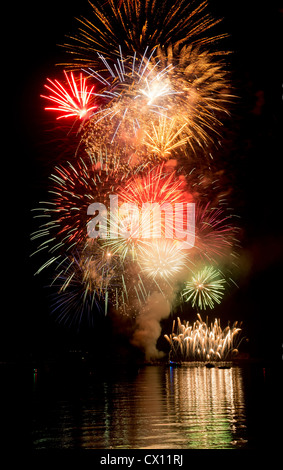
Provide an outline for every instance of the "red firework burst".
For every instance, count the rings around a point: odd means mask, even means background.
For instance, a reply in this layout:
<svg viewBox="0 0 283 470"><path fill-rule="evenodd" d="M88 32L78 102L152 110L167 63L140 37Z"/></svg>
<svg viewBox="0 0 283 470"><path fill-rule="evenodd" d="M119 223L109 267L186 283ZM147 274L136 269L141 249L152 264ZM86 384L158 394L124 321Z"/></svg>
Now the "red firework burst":
<svg viewBox="0 0 283 470"><path fill-rule="evenodd" d="M191 195L186 192L186 181L183 175L178 175L176 171L169 170L164 163L148 170L141 175L137 174L131 177L123 187L118 188L118 192L120 203L127 203L138 207L142 212L141 222L144 233L151 233L150 225L153 224L152 238L155 238L154 234L159 238L160 234L160 230L165 236L171 238L174 232L176 220L179 221L178 226L187 224L187 217L186 210L183 215L183 204L192 201ZM166 216L165 213L160 214L161 222L154 211L151 213L152 207L157 204L159 206L158 213L160 209L164 208L166 213L166 206L174 207L175 221L174 220L173 212ZM160 223L162 227L158 228Z"/></svg>
<svg viewBox="0 0 283 470"><path fill-rule="evenodd" d="M57 80L52 81L51 79L47 78L48 82L53 86L43 85L52 93L49 96L41 95L41 97L45 98L57 105L56 107L46 107L45 110L53 110L62 114L56 118L59 119L71 117L76 117L80 119L86 119L89 115L91 110L96 109L96 105L92 104L94 85L90 88L87 87L86 81L81 72L78 79L76 79L71 71L69 75L64 71L66 82L65 86Z"/></svg>
<svg viewBox="0 0 283 470"><path fill-rule="evenodd" d="M176 171L167 168L167 167L164 163L146 171L145 173L132 176L125 185L118 191L119 197L123 202L134 203L141 207L143 203L160 203L158 204L169 202L172 204L178 202L188 202L193 199L186 191L186 181L184 175L178 175Z"/></svg>

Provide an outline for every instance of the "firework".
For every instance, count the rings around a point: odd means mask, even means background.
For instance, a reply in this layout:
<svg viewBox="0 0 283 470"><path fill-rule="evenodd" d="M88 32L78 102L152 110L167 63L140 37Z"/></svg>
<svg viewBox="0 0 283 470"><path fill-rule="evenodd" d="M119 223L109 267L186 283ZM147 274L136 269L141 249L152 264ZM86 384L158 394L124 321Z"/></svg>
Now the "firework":
<svg viewBox="0 0 283 470"><path fill-rule="evenodd" d="M54 277L50 285L57 290L52 305L52 313L57 315L57 320L66 324L80 325L85 316L89 324L93 324L93 312L95 312L107 314L109 298L113 301L113 294L118 292L119 285L119 264L118 259L114 261L111 255L103 250L97 242L87 243L81 251L77 250L55 266Z"/></svg>
<svg viewBox="0 0 283 470"><path fill-rule="evenodd" d="M156 47L149 56L146 51L140 56L135 52L133 56L123 57L121 49L120 56L112 67L102 55L100 58L108 75L107 79L91 68L84 70L98 80L103 89L94 95L100 104L97 110L93 113L84 135L84 141L91 147L104 142L116 142L133 147L139 153L144 149L160 158L168 158L171 152L178 147L188 145L191 151L195 152L195 145L205 150L209 143L213 143L213 135L219 139L222 123L219 118L225 113L232 98L226 73L220 61L211 53L187 46L179 52L166 54Z"/></svg>
<svg viewBox="0 0 283 470"><path fill-rule="evenodd" d="M169 79L169 75L172 67L170 64L164 68L160 67L157 60L153 61L155 49L147 56L147 48L141 56L135 52L133 56L123 57L121 49L121 55L113 65L108 63L104 56L99 56L104 68L104 77L102 72L98 72L92 68L84 69L101 87L100 92L94 94L99 107L92 115L84 134L83 139L90 148L99 144L115 142L138 146L142 144L141 139L146 131L150 131L151 126L157 125L159 117L163 116L171 121L172 117L169 112L169 108L172 103L172 98L184 91L175 91Z"/></svg>
<svg viewBox="0 0 283 470"><path fill-rule="evenodd" d="M143 273L152 280L158 283L158 281L165 281L169 284L174 280L178 279L178 275L187 267L187 257L185 251L181 249L180 244L177 240L173 240L161 238L153 240L151 243L139 243L137 251L137 259Z"/></svg>
<svg viewBox="0 0 283 470"><path fill-rule="evenodd" d="M136 204L140 207L145 203L159 203L160 205L167 202L173 204L180 202L187 202L190 200L189 196L186 192L186 181L181 173L166 167L166 164L162 163L151 168L142 173L138 173L134 175L127 181L125 183L123 187L119 188L119 197L124 202Z"/></svg>
<svg viewBox="0 0 283 470"><path fill-rule="evenodd" d="M208 307L213 308L215 302L219 304L223 296L225 287L224 288L225 280L221 276L220 272L216 269L211 266L207 266L197 273L192 275L191 279L187 282L184 290L182 294L186 302L191 301L193 307L196 306L201 309L205 309Z"/></svg>
<svg viewBox="0 0 283 470"><path fill-rule="evenodd" d="M120 207L104 225L103 223L103 228L109 228L109 232L111 233L118 234L114 237L110 237L107 239L102 241L103 246L114 254L119 256L124 262L127 257L135 261L136 257L136 250L137 246L140 241L140 221L139 212L130 207L126 208L120 206Z"/></svg>
<svg viewBox="0 0 283 470"><path fill-rule="evenodd" d="M202 3L194 8L194 2L188 3L184 0L174 3L168 0L163 2L140 0L134 2L127 0L119 7L114 1L92 5L95 18L93 25L90 20L81 20L83 27L73 43L65 46L74 59L72 67L77 65L96 80L102 89L96 96L101 104L94 114L84 137L90 146L101 142L102 135L104 142L113 143L115 139L120 143L130 145L134 143L137 150L141 153L144 136L147 149L167 158L173 136L178 136L178 140L189 145L191 151L196 152L196 145L206 151L208 146L215 138L219 139L223 116L232 99L227 71L220 57L224 52L211 52L209 48L215 40L223 36L204 36L217 22L207 14L203 14L207 6L207 2ZM156 146L152 140L161 130L158 120L160 115L166 118L167 126L171 127L171 134L165 146L163 141Z"/></svg>
<svg viewBox="0 0 283 470"><path fill-rule="evenodd" d="M50 192L52 197L50 201L42 202L42 206L36 209L36 219L42 219L44 223L32 235L31 240L41 242L34 253L43 252L48 253L49 258L40 268L37 272L61 260L75 249L85 244L88 238L87 227L92 216L88 214L88 208L92 202L108 203L109 196L127 175L126 169L113 158L108 161L106 156L93 154L83 159L78 159L75 164L69 163L55 167L55 171L51 176L52 186Z"/></svg>
<svg viewBox="0 0 283 470"><path fill-rule="evenodd" d="M176 123L177 118L173 116L173 119L168 119L164 116L160 116L157 124L155 125L152 121L150 129L145 131L145 135L143 140L143 144L145 145L149 152L152 152L157 158L159 157L162 159L167 159L171 157L176 149L180 150L180 147L183 147L188 141L188 137L183 131L187 125L185 122L179 129Z"/></svg>
<svg viewBox="0 0 283 470"><path fill-rule="evenodd" d="M58 322L70 326L75 326L79 328L81 324L85 322L90 326L94 326L97 315L107 315L109 311L115 310L123 315L134 317L139 313L140 308L147 300L150 293L147 289L143 279L135 265L124 261L121 257L112 253L97 240L88 240L81 249L77 249L71 254L65 257L62 261L54 263L53 277L50 284L53 292L51 307L52 312Z"/></svg>
<svg viewBox="0 0 283 470"><path fill-rule="evenodd" d="M223 36L207 36L208 31L220 21L215 20L206 12L207 6L206 1L196 6L194 1L189 3L185 0L181 0L175 3L169 0L165 0L161 3L157 0L152 1L144 0L125 0L121 2L98 0L91 5L93 12L93 20L83 18L79 19L81 26L79 32L76 36L70 36L71 42L64 45L67 52L72 54L72 63L67 65L73 67L93 67L99 63L98 57L100 53L107 59L113 60L113 50L118 58L120 56L119 45L127 54L131 54L135 51L142 54L147 46L151 51L157 44L166 50L171 44L184 44L205 45Z"/></svg>
<svg viewBox="0 0 283 470"><path fill-rule="evenodd" d="M218 54L190 45L186 45L180 49L178 44L166 50L166 54L161 48L158 48L156 56L160 67L166 68L170 66L168 77L176 96L169 110L173 111L172 116L169 112L169 118L173 118L175 106L178 110L178 113L175 112L176 125L176 130L182 128L183 137L186 136L189 152L196 154L198 149L204 151L206 156L209 154L208 147L218 141L221 136L221 132L225 115L229 115L229 108L235 96L231 92L231 87L228 73Z"/></svg>
<svg viewBox="0 0 283 470"><path fill-rule="evenodd" d="M243 338L240 341L239 334L241 330L238 326L238 322L235 322L231 328L229 325L222 331L219 320L215 319L214 323L209 326L208 321L204 322L198 313L198 320L191 325L187 322L181 323L180 318L177 318L177 329L176 333L174 332L175 326L175 320L174 320L171 335L164 335L171 347L169 357L171 361L183 362L190 361L214 362L227 361L231 360L233 356L237 354L239 345Z"/></svg>
<svg viewBox="0 0 283 470"><path fill-rule="evenodd" d="M46 256L37 272L54 267L51 284L58 294L53 306L61 322L80 323L85 315L92 321L94 311L107 313L110 308L127 315L135 315L142 311L150 298L156 292L170 303L180 286L187 280L179 298L199 309L213 308L223 297L225 281L219 270L208 266L196 272L197 263L210 261L214 265L233 251L236 240L230 217L205 191L201 191L202 183L184 169L194 161L200 170L205 165L210 168L210 161L198 160L199 156L211 157L210 146L221 138L221 129L232 99L230 83L221 51L211 51L211 46L224 35L215 36L209 32L219 22L208 15L206 0L198 5L194 2L165 0L98 0L92 6L93 18L80 20L81 26L77 36L63 47L72 55L72 63L64 64L64 81L47 79L48 95L41 96L52 105L44 109L57 113L58 121L79 123L80 150L88 155L76 152L76 158L66 163L57 165L51 176L50 199L37 208L36 217L42 223L31 238L39 244L34 252ZM193 232L195 246L187 242L185 251L181 240ZM201 321L194 328L200 335L210 329ZM189 206L196 207L193 230ZM103 207L108 217L94 215ZM217 321L212 330L221 336ZM113 214L112 201L118 204ZM211 353L205 345L206 356ZM178 342L175 334L172 345ZM188 212L182 212L184 203Z"/></svg>
<svg viewBox="0 0 283 470"><path fill-rule="evenodd" d="M205 261L216 262L230 255L234 255L234 247L238 244L237 233L238 230L236 226L232 224L234 217L225 207L220 205L217 207L210 203L203 204L197 203L195 212L196 216L195 226L196 228L195 244L192 255Z"/></svg>
<svg viewBox="0 0 283 470"><path fill-rule="evenodd" d="M148 246L152 240L160 237L173 238L176 223L183 214L183 209L178 209L178 202L181 206L188 201L188 194L184 191L185 183L181 175L174 171L168 171L164 163L160 165L156 166L138 172L128 179L124 181L122 185L117 188L117 193L120 203L120 209L110 221L110 229L118 236L105 241L105 245L114 253L119 253L123 260L129 253L134 260L139 246ZM173 217L173 206L177 204L177 208ZM172 213L165 209L169 205Z"/></svg>
<svg viewBox="0 0 283 470"><path fill-rule="evenodd" d="M45 84L45 88L52 93L48 96L42 95L40 96L56 104L56 107L46 107L45 109L60 113L62 114L56 118L59 119L71 117L75 117L81 119L86 119L97 106L95 105L91 105L93 100L93 94L94 86L88 88L86 84L87 79L83 77L81 72L77 81L71 71L69 75L65 70L64 73L66 81L66 85L64 85L57 80L52 81L51 79L47 79L51 86Z"/></svg>

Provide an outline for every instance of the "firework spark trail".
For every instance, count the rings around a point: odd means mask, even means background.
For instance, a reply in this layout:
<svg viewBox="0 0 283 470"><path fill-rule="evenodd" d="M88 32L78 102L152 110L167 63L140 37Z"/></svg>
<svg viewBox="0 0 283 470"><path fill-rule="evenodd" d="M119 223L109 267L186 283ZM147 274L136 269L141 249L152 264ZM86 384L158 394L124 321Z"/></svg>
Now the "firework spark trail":
<svg viewBox="0 0 283 470"><path fill-rule="evenodd" d="M176 117L170 120L164 116L160 116L157 124L152 122L149 130L145 130L145 136L143 140L143 143L149 151L161 158L166 159L170 157L176 149L180 150L180 147L183 147L188 141L188 136L183 133L184 128L188 125L185 123L179 127L176 124Z"/></svg>
<svg viewBox="0 0 283 470"><path fill-rule="evenodd" d="M59 263L55 264L54 274L50 286L53 292L51 308L52 314L56 314L57 320L67 326L75 326L79 328L81 322L86 321L91 326L95 324L96 315L108 315L109 311L116 311L121 315L125 315L133 318L139 315L141 310L151 294L150 289L134 264L121 259L120 256L114 255L100 244L98 240L89 240L82 249L78 249Z"/></svg>
<svg viewBox="0 0 283 470"><path fill-rule="evenodd" d="M150 168L144 174L139 174L133 175L119 191L119 196L123 202L134 203L141 207L143 203L153 203L155 202L160 204L168 202L172 204L179 202L188 202L188 196L185 191L186 187L186 183L182 177L175 171L170 169L168 170L165 164L163 163Z"/></svg>
<svg viewBox="0 0 283 470"><path fill-rule="evenodd" d="M236 226L231 223L234 222L235 218L232 213L227 210L224 206L219 204L215 208L215 205L209 202L205 204L197 203L195 212L196 216L195 226L196 228L194 253L196 257L211 262L216 262L230 255L234 256L234 250L238 243L237 234L238 230Z"/></svg>
<svg viewBox="0 0 283 470"><path fill-rule="evenodd" d="M56 167L54 172L51 176L52 186L50 192L52 199L48 201L42 202L42 206L34 211L38 214L34 217L44 220L39 229L32 234L31 241L41 241L34 253L45 251L51 256L39 269L37 273L60 259L64 259L71 252L87 241L87 224L91 217L87 213L87 209L92 202L109 202L109 196L128 174L124 166L119 165L119 161L113 160L108 161L100 155L90 155L84 159L80 158L73 164L61 165Z"/></svg>
<svg viewBox="0 0 283 470"><path fill-rule="evenodd" d="M97 110L95 117L92 121L93 137L88 129L87 138L94 144L101 132L101 120L106 120L105 124L110 127L107 140L111 142L127 134L139 136L140 129L153 137L158 123L154 122L148 127L148 107L151 114L166 116L169 125L171 120L176 119L175 136L182 127L191 151L195 152L196 145L206 150L208 143L220 137L219 131L222 126L221 120L231 102L232 97L228 75L220 56L227 54L219 51L209 51L214 42L226 35L205 36L219 21L204 13L207 7L206 0L197 6L184 0L174 3L168 0L162 1L162 6L157 1L151 2L140 0L134 2L127 0L119 8L114 2L92 5L95 18L95 23L85 19L80 20L83 26L73 43L65 46L73 56L72 68L76 63L86 72L93 76L105 88L99 96L110 103ZM135 27L128 29L129 23ZM175 111L178 107L178 120ZM142 97L147 99L143 105Z"/></svg>
<svg viewBox="0 0 283 470"><path fill-rule="evenodd" d="M173 204L187 202L188 196L184 190L184 180L174 171L167 171L164 163L141 171L124 181L124 184L117 188L117 193L120 203L120 208L123 204L125 210L119 210L114 218L113 216L110 221L110 228L114 233L118 233L118 237L108 239L104 243L114 254L119 253L124 260L128 253L133 259L137 259L137 250L147 249L145 248L151 244L152 239L164 237L172 238L175 227L172 208L172 217L164 210L164 214L160 213L166 208L166 204L173 208ZM175 211L175 218L178 217L178 210Z"/></svg>
<svg viewBox="0 0 283 470"><path fill-rule="evenodd" d="M231 360L238 352L238 348L243 338L240 340L239 334L241 330L236 321L230 329L229 325L222 331L219 320L215 319L214 323L209 326L207 322L204 322L198 313L198 320L191 325L187 322L181 323L180 318L177 318L177 329L174 333L175 325L174 319L171 335L163 335L171 346L170 355L170 359L177 362L196 361L212 362L227 361Z"/></svg>
<svg viewBox="0 0 283 470"><path fill-rule="evenodd" d="M170 63L169 79L176 94L175 104L178 109L178 121L179 129L183 124L187 124L182 134L187 134L187 141L190 152L195 153L197 148L201 148L206 156L208 146L221 138L224 117L229 115L229 109L235 97L231 92L231 86L229 76L222 61L218 57L215 53L188 45L181 48L175 45L165 52L159 48L156 56L159 62L160 66L166 68Z"/></svg>
<svg viewBox="0 0 283 470"><path fill-rule="evenodd" d="M71 71L69 75L65 70L64 72L67 83L66 87L57 80L52 81L51 79L47 79L51 86L45 85L46 89L53 93L48 96L42 95L40 96L56 104L56 107L47 107L44 109L63 113L55 119L59 119L73 117L77 117L80 119L86 119L97 106L90 103L93 101L93 96L94 84L91 88L87 88L86 81L81 72L78 80L77 81Z"/></svg>
<svg viewBox="0 0 283 470"><path fill-rule="evenodd" d="M184 47L181 51L166 55L158 48L153 50L149 57L146 57L147 48L141 58L136 55L123 57L121 51L121 59L117 59L118 65L111 66L103 56L98 55L104 65L109 76L105 77L91 68L83 70L101 83L103 88L100 93L93 94L101 104L93 114L87 127L83 139L90 146L96 146L102 142L112 142L121 140L131 142L140 150L144 144L147 150L165 158L176 148L188 144L191 151L195 152L196 145L205 150L209 143L213 143L213 135L219 139L222 123L219 117L228 112L227 108L233 96L228 91L230 86L221 62L215 62L215 57L207 52L196 51L189 47ZM105 130L101 138L101 130ZM130 140L127 134L131 136Z"/></svg>
<svg viewBox="0 0 283 470"><path fill-rule="evenodd" d="M83 314L87 315L92 324L93 311L102 312L106 315L108 311L109 304L117 306L119 297L121 292L124 288L123 279L124 266L119 258L103 248L98 240L88 240L82 248L74 250L74 253L67 257L55 267L55 276L51 283L52 287L56 288L56 298L53 304L53 311L60 311L58 317L59 321L68 322L71 317L74 323L79 323Z"/></svg>
<svg viewBox="0 0 283 470"><path fill-rule="evenodd" d="M72 54L72 62L63 66L77 67L81 68L95 66L99 63L97 59L98 53L103 55L107 60L113 60L113 51L115 51L116 57L120 58L120 46L128 55L136 51L142 54L147 47L151 52L158 44L165 50L172 44L184 45L182 44L206 45L227 35L208 36L208 32L220 21L212 18L207 11L207 0L197 5L193 2L183 0L173 3L169 0L165 0L161 3L157 0L152 1L144 0L124 0L118 3L112 1L106 2L102 0L97 0L92 6L93 20L84 18L79 19L81 26L77 35L70 36L70 43L66 43L64 47L68 53Z"/></svg>
<svg viewBox="0 0 283 470"><path fill-rule="evenodd" d="M146 49L141 58L137 55L123 57L121 52L121 59L117 59L117 64L111 66L103 56L98 55L108 74L107 79L102 76L105 70L99 73L92 68L83 70L100 83L101 91L93 94L100 105L97 110L93 113L84 135L84 141L93 146L102 141L112 143L120 139L125 139L125 133L137 137L140 129L146 129L149 115L156 125L160 116L165 116L169 121L173 118L168 113L171 102L171 96L175 97L184 91L176 91L170 81L169 76L173 66L170 64L162 69L158 65L158 61L152 62L152 57L155 50L147 58ZM101 137L101 129L104 129L104 135ZM105 130L109 127L109 131L105 135ZM174 134L179 134L177 129Z"/></svg>
<svg viewBox="0 0 283 470"><path fill-rule="evenodd" d="M171 285L169 282L178 279L177 275L187 268L188 259L185 251L180 248L180 244L177 240L163 239L162 238L153 240L150 244L142 243L139 244L137 250L137 260L142 272L150 278L156 281L165 280L167 284Z"/></svg>
<svg viewBox="0 0 283 470"><path fill-rule="evenodd" d="M62 273L61 264L66 262L74 249L81 249L84 253L84 277L81 281L80 298L88 298L91 262L86 263L86 227L87 221L79 212L86 213L88 205L99 197L104 201L115 185L122 202L142 204L146 202L159 203L187 201L189 195L184 192L184 181L176 171L167 171L165 163L128 177L123 173L124 182L121 186L121 174L118 170L120 160L107 159L101 156L90 156L88 163L84 160L77 161L75 165L70 164L66 167L59 167L57 173L51 177L57 186L50 193L56 196L56 200L47 204L40 216L47 220L39 230L32 235L34 240L44 239L36 251L46 251L52 256L39 268L38 272L52 265L56 266L55 279L63 282L63 286L74 285L77 290L78 282L74 283L73 276L78 280L78 274L74 272L75 263L70 263L70 269ZM142 240L133 233L133 224L130 230L132 237L121 236L113 239L101 240L101 249L105 254L110 253L118 264L125 263L129 257L136 261L133 277L142 275L144 279L135 286L126 274L126 265L119 281L120 288L108 281L107 296L116 297L113 303L126 309L125 302L129 300L128 290L140 301L149 298L144 289L146 278L151 280L146 289L159 291L164 295L168 285L172 287L182 271L191 270L191 259L179 248L178 241L158 239L154 239L157 218L151 226L150 213L146 217L147 224L152 230L153 239ZM210 284L201 292L199 306L213 306L213 301L219 301L221 292L215 293L216 284L208 295ZM61 285L59 293L64 294L65 306L70 298L69 307L77 301L78 296L69 296ZM121 229L121 225L127 229L127 219L118 216L116 229ZM130 216L130 224L135 221ZM104 274L107 279L107 269ZM108 302L104 305L106 311ZM189 300L186 292L185 299ZM129 279L125 285L125 278ZM102 298L101 291L98 297ZM197 296L196 292L193 306ZM218 218L214 217L214 223Z"/></svg>
<svg viewBox="0 0 283 470"><path fill-rule="evenodd" d="M108 286L114 275L113 271L109 267L100 247L96 246L96 253L93 248L91 257L86 258L76 250L75 254L68 257L55 268L55 276L50 285L57 290L51 306L53 314L58 312L57 320L65 324L80 324L82 320L83 316L87 315L90 324L92 324L92 311L107 313L107 298Z"/></svg>
<svg viewBox="0 0 283 470"><path fill-rule="evenodd" d="M202 270L192 275L191 280L187 281L185 288L182 294L186 302L191 301L193 307L196 306L201 309L205 309L208 307L213 308L215 302L219 304L223 296L225 287L224 288L225 280L221 276L220 272L211 266L205 266Z"/></svg>

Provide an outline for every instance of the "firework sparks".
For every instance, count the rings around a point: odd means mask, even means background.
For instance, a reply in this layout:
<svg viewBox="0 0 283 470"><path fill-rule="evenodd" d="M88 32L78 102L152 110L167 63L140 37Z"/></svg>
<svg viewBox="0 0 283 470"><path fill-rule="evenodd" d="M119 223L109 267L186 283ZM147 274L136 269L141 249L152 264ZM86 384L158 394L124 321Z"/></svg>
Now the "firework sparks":
<svg viewBox="0 0 283 470"><path fill-rule="evenodd" d="M177 125L176 129L180 128L184 126L183 134L186 134L190 152L196 152L196 147L202 149L207 153L207 146L220 138L223 124L222 120L225 115L229 115L228 109L234 97L230 92L231 87L227 72L222 62L217 55L207 50L202 50L198 47L194 47L190 44L185 46L180 50L179 45L176 45L165 52L159 48L156 56L159 62L160 66L166 68L170 64L169 78L172 87L176 94L175 104L178 108L178 115L176 112L175 117Z"/></svg>
<svg viewBox="0 0 283 470"><path fill-rule="evenodd" d="M178 362L195 361L211 362L230 361L232 357L238 353L238 348L241 341L239 335L241 328L238 327L238 322L235 322L231 328L228 326L222 331L219 320L215 319L214 323L209 326L208 323L203 321L198 313L198 320L191 325L187 322L181 323L180 318L177 318L177 329L176 333L174 332L175 326L175 320L174 320L171 335L164 335L171 347L169 356L170 360Z"/></svg>
<svg viewBox="0 0 283 470"><path fill-rule="evenodd" d="M120 58L111 66L102 54L99 57L107 73L106 77L91 68L83 70L102 85L101 93L94 93L99 106L93 113L83 139L90 148L106 142L117 142L133 146L140 153L144 145L147 151L163 158L168 158L173 149L188 144L190 150L195 152L196 145L204 150L213 142L215 137L219 138L222 125L219 117L228 112L227 108L233 96L228 92L230 86L222 63L211 53L187 46L180 51L173 50L167 55L157 47L147 56L148 47L140 57L135 51L133 56L123 56L120 48Z"/></svg>
<svg viewBox="0 0 283 470"><path fill-rule="evenodd" d="M188 140L188 135L183 136L183 130L187 125L185 122L179 129L176 123L176 118L168 119L164 116L159 117L159 118L158 124L156 125L152 123L151 129L145 132L145 136L143 142L146 146L149 151L164 159L165 158L169 158L174 150L178 149L186 144Z"/></svg>
<svg viewBox="0 0 283 470"><path fill-rule="evenodd" d="M97 80L104 89L96 95L103 103L95 112L85 137L89 145L95 145L104 136L104 141L112 142L135 143L140 150L140 135L153 135L158 126L158 116L165 116L170 126L173 119L175 136L181 128L191 151L196 152L196 146L206 151L208 145L220 137L221 119L231 101L230 84L223 63L219 58L224 52L211 53L208 46L226 35L205 36L210 29L219 22L203 12L207 6L206 0L197 6L182 0L174 4L170 1L154 2L126 0L119 6L112 2L100 3L92 5L95 18L94 23L85 19L80 20L83 26L73 45L69 44L65 46L74 59L72 67L77 65ZM157 150L151 141L147 148ZM168 157L168 148L165 147L165 156ZM129 29L128 24L134 25Z"/></svg>
<svg viewBox="0 0 283 470"><path fill-rule="evenodd" d="M166 165L163 163L150 168L142 174L138 173L128 180L124 186L119 189L119 196L123 202L133 203L138 205L140 208L145 203L158 203L160 204L168 202L172 204L179 202L188 202L188 196L186 193L186 182L183 177L176 171L172 171L167 169Z"/></svg>
<svg viewBox="0 0 283 470"><path fill-rule="evenodd" d="M57 80L47 79L51 86L45 84L45 88L52 93L48 96L42 95L40 96L56 104L56 107L45 107L46 110L55 111L62 114L56 118L58 119L72 117L76 117L80 119L86 119L97 106L90 103L93 101L93 94L94 86L88 89L86 82L87 79L83 77L81 72L77 81L71 71L69 75L65 70L64 73L66 80L66 85L64 85Z"/></svg>
<svg viewBox="0 0 283 470"><path fill-rule="evenodd" d="M81 26L79 32L76 36L70 36L71 41L63 47L72 54L73 62L67 65L74 67L92 67L98 65L98 54L102 54L108 60L113 60L113 51L115 51L116 57L120 57L119 44L124 51L130 54L136 51L142 54L147 46L151 51L158 44L166 50L172 43L183 44L188 43L196 45L204 45L224 36L220 35L207 37L208 31L219 22L211 17L207 11L207 0L195 7L194 3L183 0L173 3L169 0L165 0L161 3L156 0L152 1L138 0L125 0L118 2L106 2L102 0L97 0L95 4L91 4L94 20L83 18L79 19Z"/></svg>
<svg viewBox="0 0 283 470"><path fill-rule="evenodd" d="M101 54L99 57L107 73L105 77L92 68L84 69L91 77L100 83L101 92L93 94L100 105L97 110L93 112L85 133L84 139L88 145L97 145L97 143L118 141L133 142L148 126L148 119L151 115L153 122L158 121L159 116L166 116L171 99L171 95L182 93L182 91L175 91L169 79L169 75L173 66L170 64L164 68L160 68L157 61L152 60L156 48L147 57L147 47L142 56L136 55L123 57L121 49L121 55L113 66ZM102 127L105 135L101 136Z"/></svg>
<svg viewBox="0 0 283 470"><path fill-rule="evenodd" d="M147 300L149 293L142 278L134 264L125 263L120 256L112 253L97 240L88 240L82 248L76 249L73 253L54 263L53 278L50 285L53 291L51 309L58 322L66 325L80 327L80 323L86 323L90 326L94 325L96 315L107 315L110 308L124 315L133 317L137 315L140 307Z"/></svg>
<svg viewBox="0 0 283 470"><path fill-rule="evenodd" d="M169 283L174 279L176 280L177 276L187 266L187 257L185 252L180 248L180 244L177 240L161 239L156 239L149 243L139 243L137 251L137 259L143 273L151 279L158 282L158 281L163 280Z"/></svg>
<svg viewBox="0 0 283 470"><path fill-rule="evenodd" d="M50 193L52 197L51 201L42 202L42 207L36 209L36 218L45 221L38 230L33 233L31 239L35 241L43 240L34 253L41 252L47 252L50 257L40 268L37 273L61 259L80 246L84 245L87 240L87 225L92 217L86 213L91 202L108 202L109 196L128 174L124 167L119 165L119 161L112 159L108 162L100 153L99 155L89 155L86 159L79 158L75 164L70 163L56 167L54 172L51 176L52 186Z"/></svg>
<svg viewBox="0 0 283 470"><path fill-rule="evenodd" d="M107 314L109 304L121 313L140 311L154 292L167 298L189 277L181 294L181 299L200 309L213 308L223 297L225 281L218 269L207 266L195 273L197 263L205 261L216 264L220 258L232 252L235 242L235 232L227 215L203 194L200 202L191 178L181 165L184 160L210 155L208 147L221 137L222 118L226 114L232 98L228 76L222 60L223 52L211 52L211 45L226 35L208 36L208 31L219 22L206 13L207 0L196 6L194 2L163 0L126 0L112 1L97 0L95 5L91 4L94 20L81 19L81 28L73 43L64 47L72 54L73 62L65 65L64 81L47 79L49 95L41 95L51 105L45 109L57 113L57 120L73 118L74 127L80 120L80 147L88 156L56 166L51 176L50 200L41 204L36 217L42 220L42 225L31 236L39 244L35 253L48 254L37 273L50 267L55 268L52 285L57 288L58 298L53 306L61 321L80 322L85 312L102 311ZM196 201L196 216L193 234L195 245L190 252L184 250L180 240L189 234L192 213L183 214L183 203L193 207ZM96 210L97 204L108 214L107 206L118 196L117 211L99 222L99 239L92 240L92 230L97 233ZM222 335L218 322L209 330L200 319L194 328L198 334ZM209 357L211 351L205 345L197 357ZM222 353L217 347L215 354L222 357L229 338L226 334ZM173 347L182 342L176 335L171 337Z"/></svg>
<svg viewBox="0 0 283 470"><path fill-rule="evenodd" d="M74 324L79 325L85 316L90 326L93 322L93 311L107 314L109 295L109 291L112 296L119 286L117 279L118 278L119 264L116 259L114 263L112 259L97 243L92 243L91 246L87 243L82 251L75 250L75 253L65 258L63 262L58 263L55 268L55 274L51 286L57 290L52 305L52 313L57 315L57 320L65 324Z"/></svg>
<svg viewBox="0 0 283 470"><path fill-rule="evenodd" d="M184 180L175 171L167 172L163 162L161 165L155 166L144 171L139 171L123 183L117 190L121 208L117 213L110 221L110 231L117 233L117 237L104 241L105 245L114 253L119 253L124 260L129 253L134 260L136 258L139 245L144 246L150 244L152 239L161 237L172 238L175 228L175 224L183 210L175 209L175 220L173 216L173 204L187 202L188 195L184 191ZM168 204L172 212L166 211Z"/></svg>
<svg viewBox="0 0 283 470"><path fill-rule="evenodd" d="M211 266L207 267L206 267L192 276L191 280L187 282L183 294L183 296L186 302L191 301L193 307L196 306L201 309L206 309L207 307L214 308L214 303L220 303L224 293L224 285L226 281L221 276L220 272Z"/></svg>
<svg viewBox="0 0 283 470"><path fill-rule="evenodd" d="M196 208L196 232L194 253L197 257L210 262L215 262L222 258L234 253L234 248L238 243L237 236L237 230L236 226L232 224L233 215L227 211L224 207L216 207L210 203L206 203L205 205L197 203Z"/></svg>

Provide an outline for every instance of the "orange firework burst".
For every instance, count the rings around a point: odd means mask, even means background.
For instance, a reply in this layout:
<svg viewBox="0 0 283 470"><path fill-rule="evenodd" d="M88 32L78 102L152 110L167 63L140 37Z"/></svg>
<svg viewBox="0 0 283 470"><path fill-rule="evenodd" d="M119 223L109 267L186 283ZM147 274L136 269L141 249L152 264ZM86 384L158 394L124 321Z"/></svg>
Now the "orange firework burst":
<svg viewBox="0 0 283 470"><path fill-rule="evenodd" d="M52 94L48 96L40 95L43 97L56 104L56 107L46 107L45 109L62 113L57 119L72 117L77 117L80 119L85 119L88 117L91 110L96 109L96 105L90 105L93 98L94 85L89 90L86 84L87 79L83 77L81 72L77 81L71 71L69 76L64 70L64 72L67 82L66 86L65 86L57 80L52 81L51 79L47 79L52 86L44 85Z"/></svg>
<svg viewBox="0 0 283 470"><path fill-rule="evenodd" d="M90 2L93 16L88 19L83 17L79 18L80 28L76 34L69 36L70 43L65 44L66 51L72 54L72 63L64 64L71 68L92 67L98 64L100 53L107 59L113 60L114 54L114 63L119 55L118 47L130 54L134 51L142 54L147 46L151 51L158 44L165 50L172 44L185 44L204 45L226 35L220 35L207 37L208 33L221 20L214 20L208 12L206 0L197 5L195 1L179 0L175 2L171 0L165 0L161 2L157 0L124 0L114 1L96 0L96 2Z"/></svg>

